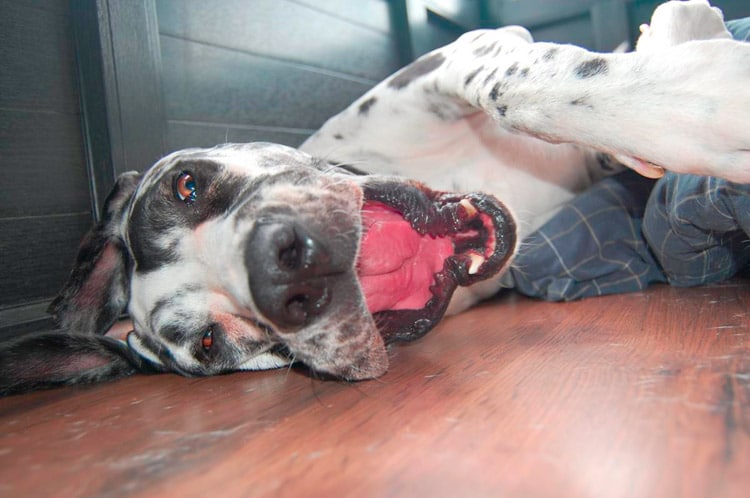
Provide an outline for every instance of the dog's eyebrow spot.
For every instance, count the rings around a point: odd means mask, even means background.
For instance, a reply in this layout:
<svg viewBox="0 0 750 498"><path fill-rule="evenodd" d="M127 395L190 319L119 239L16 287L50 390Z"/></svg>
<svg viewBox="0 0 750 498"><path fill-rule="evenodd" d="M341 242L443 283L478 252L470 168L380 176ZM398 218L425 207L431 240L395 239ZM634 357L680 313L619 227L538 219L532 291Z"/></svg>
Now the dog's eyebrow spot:
<svg viewBox="0 0 750 498"><path fill-rule="evenodd" d="M367 115L371 107L377 102L377 98L375 97L370 97L370 98L366 100L361 104L360 103L359 109L358 111L360 115Z"/></svg>
<svg viewBox="0 0 750 498"><path fill-rule="evenodd" d="M159 331L160 335L167 341L174 344L181 344L189 340L190 337L194 334L187 331L182 328L178 325L168 325Z"/></svg>
<svg viewBox="0 0 750 498"><path fill-rule="evenodd" d="M606 60L600 57L598 57L587 61L583 62L575 68L575 74L578 78L583 79L589 78L601 74L606 74L608 71L608 64Z"/></svg>
<svg viewBox="0 0 750 498"><path fill-rule="evenodd" d="M440 53L435 53L419 59L398 73L389 81L388 86L397 89L401 89L407 86L413 81L420 77L430 73L442 65L445 61L445 57Z"/></svg>

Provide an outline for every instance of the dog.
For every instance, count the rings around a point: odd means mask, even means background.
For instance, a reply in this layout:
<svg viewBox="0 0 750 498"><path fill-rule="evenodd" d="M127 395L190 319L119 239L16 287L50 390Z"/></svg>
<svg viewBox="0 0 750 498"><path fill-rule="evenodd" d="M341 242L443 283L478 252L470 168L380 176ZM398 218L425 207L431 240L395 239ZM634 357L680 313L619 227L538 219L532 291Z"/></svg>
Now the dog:
<svg viewBox="0 0 750 498"><path fill-rule="evenodd" d="M469 32L449 45L425 55L373 88L314 134L297 150L274 144L231 144L173 152L144 173L122 174L107 199L100 222L85 236L68 282L49 309L62 330L24 337L0 349L0 391L5 394L58 385L111 380L139 372L175 372L189 377L278 367L298 361L315 372L347 380L371 379L386 373L388 344L421 338L447 313L457 313L498 291L520 241L575 195L624 164L651 178L669 171L716 176L739 182L750 182L750 132L746 124L750 102L750 45L730 40L720 12L703 0L663 3L643 32L635 53L597 54L575 46L533 42L527 30L517 27ZM119 338L116 325L126 311L132 323Z"/></svg>

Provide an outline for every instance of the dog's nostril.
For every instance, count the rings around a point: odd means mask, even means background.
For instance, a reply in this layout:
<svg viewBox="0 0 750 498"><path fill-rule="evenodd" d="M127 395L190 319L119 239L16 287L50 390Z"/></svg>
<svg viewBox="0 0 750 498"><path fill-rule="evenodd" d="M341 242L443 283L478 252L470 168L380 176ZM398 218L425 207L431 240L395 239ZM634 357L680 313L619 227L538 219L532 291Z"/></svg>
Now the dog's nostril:
<svg viewBox="0 0 750 498"><path fill-rule="evenodd" d="M304 295L296 295L287 301L286 307L288 315L291 321L303 324L307 317L307 312L305 311L309 300L308 296Z"/></svg>
<svg viewBox="0 0 750 498"><path fill-rule="evenodd" d="M303 325L309 320L323 313L330 302L330 294L326 285L319 288L306 288L302 292L294 293L291 297L287 299L285 307L286 311L285 315L281 321L289 325ZM298 291L300 289L291 289Z"/></svg>
<svg viewBox="0 0 750 498"><path fill-rule="evenodd" d="M283 248L279 251L278 258L279 266L283 269L291 271L298 268L300 263L299 258L299 252L295 244L290 246Z"/></svg>
<svg viewBox="0 0 750 498"><path fill-rule="evenodd" d="M295 278L303 278L311 276L324 275L330 272L331 258L324 243L314 238L301 227L288 227L288 231L284 231L277 241L277 265L282 270L294 273Z"/></svg>
<svg viewBox="0 0 750 498"><path fill-rule="evenodd" d="M343 270L335 264L328 244L319 233L298 222L283 220L258 224L249 235L246 243L245 262L250 280L250 290L256 307L267 319L288 332L309 324L317 317L324 314L332 300L333 287Z"/></svg>

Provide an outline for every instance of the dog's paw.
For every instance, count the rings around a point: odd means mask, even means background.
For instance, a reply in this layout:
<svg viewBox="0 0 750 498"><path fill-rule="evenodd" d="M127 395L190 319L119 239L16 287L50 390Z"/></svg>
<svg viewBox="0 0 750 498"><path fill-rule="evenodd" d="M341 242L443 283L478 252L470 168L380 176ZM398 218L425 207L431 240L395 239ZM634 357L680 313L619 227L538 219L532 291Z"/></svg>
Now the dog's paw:
<svg viewBox="0 0 750 498"><path fill-rule="evenodd" d="M641 34L636 45L636 50L642 52L651 51L693 40L732 38L725 27L722 12L719 8L710 6L707 0L672 0L657 7L654 12L650 24L644 24L640 26Z"/></svg>

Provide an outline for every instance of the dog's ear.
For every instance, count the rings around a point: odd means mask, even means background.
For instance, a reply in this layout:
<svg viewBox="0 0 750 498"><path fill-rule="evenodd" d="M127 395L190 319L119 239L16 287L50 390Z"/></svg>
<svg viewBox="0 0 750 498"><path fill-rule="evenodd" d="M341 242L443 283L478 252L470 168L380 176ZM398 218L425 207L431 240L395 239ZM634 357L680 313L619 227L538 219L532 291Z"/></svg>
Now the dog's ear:
<svg viewBox="0 0 750 498"><path fill-rule="evenodd" d="M59 327L75 333L92 334L104 334L125 309L129 299L129 277L130 261L121 236L122 224L132 197L141 179L141 175L135 172L121 174L105 202L102 211L101 221L88 232L81 243L76 261L66 284L51 304L48 310Z"/></svg>
<svg viewBox="0 0 750 498"><path fill-rule="evenodd" d="M137 373L155 373L163 370L160 367L132 350L125 342L105 336L59 332L47 332L27 335L13 341L5 343L0 349L0 395L4 395L64 385L110 381Z"/></svg>

